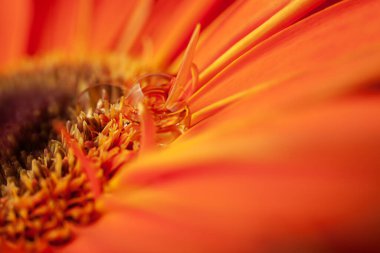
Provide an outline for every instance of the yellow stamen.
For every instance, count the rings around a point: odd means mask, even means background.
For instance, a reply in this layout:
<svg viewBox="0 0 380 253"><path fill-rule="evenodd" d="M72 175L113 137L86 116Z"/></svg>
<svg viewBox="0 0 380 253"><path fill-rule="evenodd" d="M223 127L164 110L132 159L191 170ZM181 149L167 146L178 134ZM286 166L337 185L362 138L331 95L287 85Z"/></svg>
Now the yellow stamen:
<svg viewBox="0 0 380 253"><path fill-rule="evenodd" d="M73 151L81 165L80 167L81 167L87 176L91 184L92 192L94 193L95 197L99 197L101 193L101 184L97 178L96 173L98 169L85 155L76 141L72 139L70 135L62 124L58 122L55 122L55 128L60 132L61 132L63 138L67 144Z"/></svg>

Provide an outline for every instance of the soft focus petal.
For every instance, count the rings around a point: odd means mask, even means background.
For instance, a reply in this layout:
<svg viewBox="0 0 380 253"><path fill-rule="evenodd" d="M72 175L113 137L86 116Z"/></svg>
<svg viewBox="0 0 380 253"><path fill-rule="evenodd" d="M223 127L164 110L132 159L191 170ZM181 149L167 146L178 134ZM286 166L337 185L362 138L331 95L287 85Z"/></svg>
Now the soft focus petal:
<svg viewBox="0 0 380 253"><path fill-rule="evenodd" d="M178 54L178 50L182 50L188 38L191 34L196 24L205 16L211 12L211 11L224 1L214 0L161 0L156 2L151 15L147 24L140 36L140 43L136 44L135 52L145 53L151 62L153 59L153 64L157 66L164 66L170 60Z"/></svg>
<svg viewBox="0 0 380 253"><path fill-rule="evenodd" d="M137 4L128 20L128 24L125 24L116 48L116 51L120 53L120 54L124 54L131 51L136 42L141 38L139 36L142 30L145 26L150 16L153 6L154 0L140 0Z"/></svg>
<svg viewBox="0 0 380 253"><path fill-rule="evenodd" d="M292 84L295 80L287 81L292 78L298 79L292 90L283 88L285 98L287 91L291 92L294 89L300 89L313 88L310 83L324 86L323 82L318 81L319 75L331 75L331 77L348 74L355 79L359 78L375 66L378 66L379 59L380 33L380 18L379 14L380 6L378 1L365 0L367 1L347 1L326 9L287 29L258 46L254 48L235 62L219 75L208 83L194 95L190 101L191 109L195 112L209 105L234 94L264 84L282 85L284 83ZM340 67L347 65L352 66L346 71ZM370 23L363 25L368 19L372 19Z"/></svg>
<svg viewBox="0 0 380 253"><path fill-rule="evenodd" d="M0 68L4 66L12 63L24 54L26 49L27 43L29 24L31 16L31 6L30 1L26 0L17 0L13 1L1 0L0 3L0 36L1 40L0 57Z"/></svg>
<svg viewBox="0 0 380 253"><path fill-rule="evenodd" d="M8 246L7 247L6 243L1 240L0 241L0 252L13 253L23 253L22 251Z"/></svg>
<svg viewBox="0 0 380 253"><path fill-rule="evenodd" d="M64 0L50 1L38 0L36 3L36 13L42 14L43 22L36 24L40 27L35 28L40 32L39 41L35 42L34 49L36 52L43 53L57 51L68 53L83 53L83 51L87 49L89 34L92 5L91 0L68 1Z"/></svg>
<svg viewBox="0 0 380 253"><path fill-rule="evenodd" d="M129 19L132 14L134 9L139 1L137 0L132 0L128 1L122 0L97 0L94 5L94 9L92 27L90 43L91 47L94 51L105 51L110 49L115 46L116 40L119 38L120 34L123 30L124 26L128 23Z"/></svg>
<svg viewBox="0 0 380 253"><path fill-rule="evenodd" d="M88 248L92 250L119 252L292 252L338 252L355 251L375 252L379 233L380 190L378 186L380 161L378 157L380 137L380 119L374 116L380 113L380 99L376 98L358 97L311 108L295 114L286 115L260 124L252 124L249 114L244 118L228 118L212 131L205 131L191 139L178 142L164 151L148 155L127 167L115 182L118 187L112 196L104 197L109 212L92 227L79 232L78 239L66 248L67 252L74 252ZM240 120L235 129L224 128L230 120ZM91 246L94 241L100 242L96 249ZM119 232L109 236L109 230Z"/></svg>

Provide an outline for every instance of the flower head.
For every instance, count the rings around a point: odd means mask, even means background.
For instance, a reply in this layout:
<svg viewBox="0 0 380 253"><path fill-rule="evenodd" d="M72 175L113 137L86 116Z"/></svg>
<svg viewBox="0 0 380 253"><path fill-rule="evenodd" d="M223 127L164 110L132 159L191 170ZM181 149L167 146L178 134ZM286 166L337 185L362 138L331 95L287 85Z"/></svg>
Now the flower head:
<svg viewBox="0 0 380 253"><path fill-rule="evenodd" d="M0 104L1 125L0 140L0 250L7 252L214 252L329 251L334 252L378 250L380 204L378 198L380 128L378 87L380 59L380 4L375 0L353 1L289 0L279 1L215 1L150 1L37 0L27 1L1 2L0 35L5 39L1 49Z"/></svg>

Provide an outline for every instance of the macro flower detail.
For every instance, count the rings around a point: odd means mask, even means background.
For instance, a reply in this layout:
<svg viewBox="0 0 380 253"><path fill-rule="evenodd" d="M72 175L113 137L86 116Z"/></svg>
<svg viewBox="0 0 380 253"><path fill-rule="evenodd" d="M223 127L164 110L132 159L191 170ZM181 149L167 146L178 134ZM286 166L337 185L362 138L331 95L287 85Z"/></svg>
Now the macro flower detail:
<svg viewBox="0 0 380 253"><path fill-rule="evenodd" d="M276 1L248 0L179 0L81 0L77 1L55 0L0 1L0 34L4 41L0 51L0 252L247 252L377 252L379 248L379 178L380 112L378 87L380 59L380 3L375 0L282 0Z"/></svg>
<svg viewBox="0 0 380 253"><path fill-rule="evenodd" d="M72 224L86 225L96 221L100 215L96 200L118 169L134 158L140 150L144 152L157 146L165 147L183 133L190 124L189 109L182 99L187 90L181 73L176 77L162 73L145 74L129 84L126 80L112 79L112 69L95 70L93 66L80 65L74 66L55 65L38 70L28 71L5 77L2 81L6 89L10 85L12 90L6 90L2 101L16 100L14 110L10 107L4 112L5 120L3 136L1 140L2 173L1 234L9 243L23 244L26 250L42 250L48 245L55 246L63 245L73 238ZM26 108L18 103L22 99L34 101ZM82 82L88 87L78 94L72 91L76 91ZM183 64L182 73L192 68ZM199 26L194 34L195 39L199 33ZM20 91L14 95L14 89ZM39 85L42 79L43 86ZM194 76L193 81L198 77Z"/></svg>

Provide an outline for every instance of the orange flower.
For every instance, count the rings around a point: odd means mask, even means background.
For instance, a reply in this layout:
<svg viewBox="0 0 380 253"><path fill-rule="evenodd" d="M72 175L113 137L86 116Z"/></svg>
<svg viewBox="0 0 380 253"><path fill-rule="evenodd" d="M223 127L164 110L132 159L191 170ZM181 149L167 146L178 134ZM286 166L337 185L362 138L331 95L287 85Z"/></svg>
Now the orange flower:
<svg viewBox="0 0 380 253"><path fill-rule="evenodd" d="M59 87L87 88L84 93L98 93L96 86L123 90L116 103L105 95L98 97L86 112L77 116L66 129L59 123L51 123L62 132L62 143L55 145L64 151L53 151L54 158L46 158L50 151L39 152L40 158L51 159L54 168L45 171L37 165L38 159L19 161L31 164L32 168L10 169L6 150L0 153L2 196L0 204L0 252L34 250L50 252L299 252L375 252L379 250L380 172L380 102L379 98L380 34L380 4L378 0L346 1L299 0L261 1L175 0L53 1L2 1L0 10L1 60L3 74L0 87L9 93L0 94L1 113L5 122L24 127L29 125L3 108L12 104L22 119L27 118L24 103L17 104L29 91L11 89L9 85L21 80L29 84L32 77L40 81L33 81L31 101L36 100L39 110L47 103L49 108L62 97L54 94ZM12 155L15 149L22 150L26 137L18 144L7 144ZM75 211L67 201L77 200L81 197L80 208ZM16 135L2 124L2 131L20 141ZM64 188L64 179L56 180L57 174L70 179ZM33 203L39 193L44 204ZM41 79L47 93L39 92ZM52 223L58 217L64 216L60 224ZM10 181L9 170L18 174ZM0 135L1 144L9 139ZM21 62L17 60L26 57L31 59ZM55 77L65 70L63 77ZM103 67L108 71L103 78ZM54 120L63 118L54 114ZM82 96L74 94L78 101Z"/></svg>

